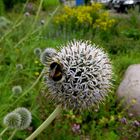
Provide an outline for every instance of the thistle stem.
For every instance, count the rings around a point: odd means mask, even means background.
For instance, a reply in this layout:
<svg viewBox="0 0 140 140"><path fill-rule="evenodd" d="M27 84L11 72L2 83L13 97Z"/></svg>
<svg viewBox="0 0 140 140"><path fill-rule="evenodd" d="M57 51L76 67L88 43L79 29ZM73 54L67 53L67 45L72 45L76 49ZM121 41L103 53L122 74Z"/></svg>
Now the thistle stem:
<svg viewBox="0 0 140 140"><path fill-rule="evenodd" d="M8 140L12 140L17 131L17 129L15 129L11 135Z"/></svg>
<svg viewBox="0 0 140 140"><path fill-rule="evenodd" d="M60 105L59 104L56 108L48 118L36 129L38 130L36 130L27 138L24 140L33 140L35 138L48 126L56 117L57 116L59 115L62 109Z"/></svg>
<svg viewBox="0 0 140 140"><path fill-rule="evenodd" d="M29 0L26 0L25 6L23 7L23 10L21 11L21 14L18 19L16 20L15 25L13 25L13 27L10 30L8 30L8 32L7 32L0 38L0 42L3 41L3 39L5 39L5 37L7 37L7 35L9 35L12 31L23 23L24 20L22 19L22 14L23 13L28 2L29 2ZM22 20L21 19L22 19ZM20 21L21 20L21 21Z"/></svg>
<svg viewBox="0 0 140 140"><path fill-rule="evenodd" d="M34 88L34 87L39 81L42 76L43 76L44 72L45 69L43 69L41 73L34 83L31 85L31 87L24 92L13 104L14 105L23 97L33 88Z"/></svg>
<svg viewBox="0 0 140 140"><path fill-rule="evenodd" d="M35 18L33 27L33 29L35 25L39 16L39 14L41 10L43 2L43 0L41 0L39 4L39 5Z"/></svg>
<svg viewBox="0 0 140 140"><path fill-rule="evenodd" d="M8 127L6 127L0 134L0 139L4 133L8 130Z"/></svg>
<svg viewBox="0 0 140 140"><path fill-rule="evenodd" d="M27 35L22 38L13 48L17 48L20 44L29 39L30 36L36 33L41 30L42 27L41 26L35 29L31 32L31 31L27 33ZM47 26L55 14L59 8L61 6L57 6L53 13L52 12L50 19L49 17L48 22L45 22L47 23L43 26L46 27ZM35 25L35 24L34 23L34 25Z"/></svg>

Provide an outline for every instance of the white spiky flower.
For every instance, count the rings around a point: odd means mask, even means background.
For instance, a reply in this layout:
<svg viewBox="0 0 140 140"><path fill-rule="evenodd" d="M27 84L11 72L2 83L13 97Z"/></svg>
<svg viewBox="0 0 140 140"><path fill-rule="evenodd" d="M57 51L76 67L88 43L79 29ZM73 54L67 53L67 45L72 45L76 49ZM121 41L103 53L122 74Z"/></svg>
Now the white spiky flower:
<svg viewBox="0 0 140 140"><path fill-rule="evenodd" d="M46 66L47 66L51 63L48 62L51 62L53 58L56 54L56 50L52 48L46 48L42 54L41 53L40 59L41 63Z"/></svg>
<svg viewBox="0 0 140 140"><path fill-rule="evenodd" d="M27 109L23 107L20 107L16 109L13 111L21 116L21 122L19 126L18 125L18 129L22 130L28 128L30 125L32 119L31 112Z"/></svg>
<svg viewBox="0 0 140 140"><path fill-rule="evenodd" d="M108 92L111 86L112 73L112 69L110 61L107 55L103 50L98 48L95 44L92 44L88 41L77 41L73 40L75 41L69 42L66 46L62 46L62 49L56 54L58 55L53 55L54 59L52 60L57 60L56 64L52 61L48 74L45 75L45 82L47 85L51 95L55 100L57 104L60 104L65 108L76 110L80 110L87 109L93 106L98 106L100 102L103 102L105 98L108 94ZM50 76L52 72L53 65L55 65L53 70L53 74L59 72L55 71L60 69L57 69L57 63L58 63L62 64L58 67L62 66L61 69L61 75L62 73L61 79L57 80L55 80ZM47 64L47 58L46 60L45 64L46 62Z"/></svg>
<svg viewBox="0 0 140 140"><path fill-rule="evenodd" d="M21 124L21 117L18 113L12 112L10 113L9 113L5 116L3 121L4 125L5 125L9 128L13 128L11 129L18 128Z"/></svg>

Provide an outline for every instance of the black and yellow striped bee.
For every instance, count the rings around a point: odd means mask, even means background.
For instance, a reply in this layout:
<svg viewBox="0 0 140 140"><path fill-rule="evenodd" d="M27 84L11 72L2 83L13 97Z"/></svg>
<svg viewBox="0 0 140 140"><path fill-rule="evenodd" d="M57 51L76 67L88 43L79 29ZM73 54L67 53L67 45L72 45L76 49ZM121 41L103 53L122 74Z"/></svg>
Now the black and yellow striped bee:
<svg viewBox="0 0 140 140"><path fill-rule="evenodd" d="M63 72L62 68L63 70L63 65L61 63L57 62L53 62L50 64L49 77L51 78L55 81L57 82L61 80L63 76Z"/></svg>

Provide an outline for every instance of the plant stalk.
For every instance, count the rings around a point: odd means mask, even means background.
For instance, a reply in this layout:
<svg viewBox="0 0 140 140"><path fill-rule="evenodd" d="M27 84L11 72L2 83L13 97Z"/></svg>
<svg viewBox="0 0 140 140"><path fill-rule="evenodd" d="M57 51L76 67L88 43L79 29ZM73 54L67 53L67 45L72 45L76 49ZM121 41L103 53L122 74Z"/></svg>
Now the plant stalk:
<svg viewBox="0 0 140 140"><path fill-rule="evenodd" d="M8 129L8 127L7 127L0 133L0 137L2 137L2 136Z"/></svg>
<svg viewBox="0 0 140 140"><path fill-rule="evenodd" d="M56 108L48 118L36 129L38 130L36 130L27 138L24 140L32 140L36 138L50 123L59 115L62 109L60 105L59 104Z"/></svg>
<svg viewBox="0 0 140 140"><path fill-rule="evenodd" d="M28 93L30 92L28 91L31 91L37 83L38 83L42 76L43 76L44 72L45 69L43 69L41 73L34 83L31 85L31 87L24 92L12 105L14 105L23 97Z"/></svg>
<svg viewBox="0 0 140 140"><path fill-rule="evenodd" d="M12 140L17 131L17 129L15 129L11 135L8 140Z"/></svg>

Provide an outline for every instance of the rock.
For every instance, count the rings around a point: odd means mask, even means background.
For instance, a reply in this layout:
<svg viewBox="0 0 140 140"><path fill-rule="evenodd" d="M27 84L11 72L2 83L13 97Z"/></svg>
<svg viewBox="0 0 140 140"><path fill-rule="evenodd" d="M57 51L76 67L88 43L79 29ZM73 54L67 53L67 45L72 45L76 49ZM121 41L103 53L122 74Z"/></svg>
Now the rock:
<svg viewBox="0 0 140 140"><path fill-rule="evenodd" d="M118 98L121 99L123 98L123 100L122 100L124 104L123 104L124 109L127 108L128 108L128 112L131 113L132 113L136 115L140 115L140 64L137 64L129 66L125 73L124 77L118 88L117 93Z"/></svg>

